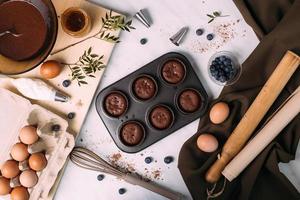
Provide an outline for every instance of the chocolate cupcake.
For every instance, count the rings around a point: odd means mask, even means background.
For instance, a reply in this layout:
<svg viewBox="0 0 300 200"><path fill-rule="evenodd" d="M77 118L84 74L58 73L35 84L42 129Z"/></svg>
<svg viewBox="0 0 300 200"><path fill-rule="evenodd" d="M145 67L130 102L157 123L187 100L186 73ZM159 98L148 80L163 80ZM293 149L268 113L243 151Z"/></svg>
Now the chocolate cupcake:
<svg viewBox="0 0 300 200"><path fill-rule="evenodd" d="M111 93L105 97L104 105L106 113L109 115L113 117L118 117L122 115L126 112L128 104L127 105L127 100L125 96L125 95L120 92L116 91Z"/></svg>
<svg viewBox="0 0 300 200"><path fill-rule="evenodd" d="M152 109L152 110L150 113L149 119L152 126L158 129L166 129L170 127L173 121L174 120L172 111L167 107L162 105L159 105Z"/></svg>
<svg viewBox="0 0 300 200"><path fill-rule="evenodd" d="M142 126L139 122L133 121L128 121L130 122L126 122L122 127L120 131L120 136L121 140L125 145L130 146L135 146L142 142L143 138L144 138L145 134L144 130Z"/></svg>
<svg viewBox="0 0 300 200"><path fill-rule="evenodd" d="M202 103L201 98L199 94L196 90L192 89L186 89L179 95L178 102L179 106L181 110L188 113L192 113L196 111L200 108L201 104Z"/></svg>
<svg viewBox="0 0 300 200"><path fill-rule="evenodd" d="M157 89L155 81L150 77L145 75L140 77L135 80L132 87L134 94L138 99L145 100L151 99L154 95L155 96Z"/></svg>
<svg viewBox="0 0 300 200"><path fill-rule="evenodd" d="M165 62L162 68L162 76L165 81L171 84L176 84L180 82L184 79L185 75L185 68L183 63L178 60L170 60L166 62Z"/></svg>

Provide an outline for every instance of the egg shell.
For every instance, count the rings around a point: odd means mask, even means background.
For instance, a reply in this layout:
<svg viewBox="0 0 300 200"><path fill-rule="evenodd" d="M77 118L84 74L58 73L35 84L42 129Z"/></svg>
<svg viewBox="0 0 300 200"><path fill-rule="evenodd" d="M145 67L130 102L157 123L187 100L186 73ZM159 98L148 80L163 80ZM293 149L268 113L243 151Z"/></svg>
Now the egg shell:
<svg viewBox="0 0 300 200"><path fill-rule="evenodd" d="M40 171L44 169L45 168L47 164L47 160L44 154L42 153L35 153L31 155L29 159L29 164L30 168L36 171Z"/></svg>
<svg viewBox="0 0 300 200"><path fill-rule="evenodd" d="M11 200L28 200L30 196L29 195L28 191L25 187L19 186L17 187L16 187L12 190L11 195Z"/></svg>
<svg viewBox="0 0 300 200"><path fill-rule="evenodd" d="M19 137L21 142L25 144L30 145L36 142L37 142L38 138L39 138L38 136L36 127L29 125L24 127L23 127L20 132Z"/></svg>
<svg viewBox="0 0 300 200"><path fill-rule="evenodd" d="M23 171L20 176L20 182L22 186L29 188L33 187L37 184L38 180L38 178L36 172L32 170L25 170L27 171Z"/></svg>
<svg viewBox="0 0 300 200"><path fill-rule="evenodd" d="M0 195L6 195L10 193L11 189L10 184L10 180L4 177L0 177Z"/></svg>
<svg viewBox="0 0 300 200"><path fill-rule="evenodd" d="M209 114L210 120L212 123L216 124L220 124L224 122L228 117L230 113L230 110L228 104L223 102L218 102L220 103L216 103L211 109Z"/></svg>
<svg viewBox="0 0 300 200"><path fill-rule="evenodd" d="M13 160L9 160L7 161L2 165L1 172L2 176L4 176L4 177L9 179L17 176L18 174L19 176L20 171L18 167L18 162Z"/></svg>
<svg viewBox="0 0 300 200"><path fill-rule="evenodd" d="M13 146L11 150L11 155L14 160L19 161L23 161L29 157L29 153L27 149L28 148L27 145L26 145L22 143L17 143L14 145Z"/></svg>
<svg viewBox="0 0 300 200"><path fill-rule="evenodd" d="M47 79L51 79L57 77L60 73L62 69L62 67L60 63L58 61L54 60L49 60L45 62L41 65L40 71L40 75L41 74L43 78Z"/></svg>
<svg viewBox="0 0 300 200"><path fill-rule="evenodd" d="M214 136L210 134L204 133L205 134L201 134L197 139L197 146L201 151L209 153L216 151L218 147L218 142L216 138Z"/></svg>

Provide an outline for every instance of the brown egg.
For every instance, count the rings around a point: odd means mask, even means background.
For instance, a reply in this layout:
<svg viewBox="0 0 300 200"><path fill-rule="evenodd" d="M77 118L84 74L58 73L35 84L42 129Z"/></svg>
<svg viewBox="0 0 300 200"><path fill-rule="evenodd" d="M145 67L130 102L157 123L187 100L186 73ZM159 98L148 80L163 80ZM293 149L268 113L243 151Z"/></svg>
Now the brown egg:
<svg viewBox="0 0 300 200"><path fill-rule="evenodd" d="M43 78L47 79L51 79L54 78L59 75L62 69L62 67L60 63L54 60L49 60L45 62L41 65L40 71L40 75L41 74Z"/></svg>
<svg viewBox="0 0 300 200"><path fill-rule="evenodd" d="M216 103L211 109L209 114L211 122L215 124L219 124L225 121L228 117L230 113L229 105L223 102L218 102L220 103Z"/></svg>
<svg viewBox="0 0 300 200"><path fill-rule="evenodd" d="M26 145L22 143L17 143L12 147L11 151L11 155L14 160L19 161L23 161L29 157L29 153L27 149L27 145Z"/></svg>
<svg viewBox="0 0 300 200"><path fill-rule="evenodd" d="M197 146L201 151L210 153L211 152L215 152L213 151L217 150L218 146L218 142L216 138L213 135L204 133L205 134L202 134L198 137L197 142Z"/></svg>
<svg viewBox="0 0 300 200"><path fill-rule="evenodd" d="M10 193L11 189L10 184L10 180L4 177L0 177L0 195L6 195Z"/></svg>
<svg viewBox="0 0 300 200"><path fill-rule="evenodd" d="M47 164L47 160L44 154L42 153L35 153L31 155L29 159L29 164L30 168L36 171L40 171L44 169L45 168Z"/></svg>
<svg viewBox="0 0 300 200"><path fill-rule="evenodd" d="M19 137L21 142L25 144L30 145L36 142L38 139L39 138L37 134L37 130L36 127L29 125L27 126L26 126L21 129Z"/></svg>
<svg viewBox="0 0 300 200"><path fill-rule="evenodd" d="M38 177L35 171L31 170L27 170L22 172L19 179L22 186L29 188L30 188L36 185L38 181Z"/></svg>
<svg viewBox="0 0 300 200"><path fill-rule="evenodd" d="M7 161L2 165L1 172L2 176L4 176L4 177L9 179L17 176L20 172L18 165L18 162L13 160L9 160Z"/></svg>
<svg viewBox="0 0 300 200"><path fill-rule="evenodd" d="M28 200L29 198L30 197L28 192L26 188L21 186L17 186L19 187L16 187L12 190L11 195L11 200Z"/></svg>

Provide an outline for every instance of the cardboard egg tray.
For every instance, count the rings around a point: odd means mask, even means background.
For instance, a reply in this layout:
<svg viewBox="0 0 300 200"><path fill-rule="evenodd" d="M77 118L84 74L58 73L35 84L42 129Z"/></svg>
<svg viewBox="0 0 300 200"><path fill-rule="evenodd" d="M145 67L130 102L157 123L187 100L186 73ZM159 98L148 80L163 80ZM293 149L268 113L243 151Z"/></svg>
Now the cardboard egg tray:
<svg viewBox="0 0 300 200"><path fill-rule="evenodd" d="M39 136L39 139L36 143L29 146L30 149L42 149L46 156L47 160L47 167L42 171L37 173L39 179L37 184L33 188L29 188L28 191L30 195L30 200L40 200L47 199L50 191L53 186L60 171L63 167L66 161L68 156L75 144L73 135L67 132L68 122L62 118L40 106L31 104L28 100L13 93L5 89L0 88L0 146L0 168L6 160L11 160L10 151L13 145L19 141L19 133L21 128L27 125L37 125L37 132ZM60 125L60 130L56 132L52 131L51 127L55 124ZM10 199L9 195L1 196L1 199Z"/></svg>

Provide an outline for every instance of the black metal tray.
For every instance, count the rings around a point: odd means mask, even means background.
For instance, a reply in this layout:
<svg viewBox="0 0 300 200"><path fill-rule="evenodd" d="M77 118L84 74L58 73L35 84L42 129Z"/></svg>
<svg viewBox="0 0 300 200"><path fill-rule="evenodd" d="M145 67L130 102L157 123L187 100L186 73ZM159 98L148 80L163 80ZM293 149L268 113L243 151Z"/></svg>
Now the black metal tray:
<svg viewBox="0 0 300 200"><path fill-rule="evenodd" d="M187 58L181 54L173 52L165 54L116 82L105 88L97 95L96 102L96 108L98 113L116 144L122 151L129 153L134 153L140 151L165 137L184 126L202 116L203 116L207 109L208 105L208 97L206 92L194 70ZM158 90L156 96L150 100L141 102L133 95L131 89L131 85L134 79L141 75L149 75L157 82ZM127 146L119 139L119 131L122 124L130 120L135 120L141 123L144 127L146 136L142 143L136 146ZM170 128L163 130L158 130L154 128L149 124L148 119L149 109L158 104L163 104L168 106L174 113L174 122ZM125 94L128 100L128 108L125 114L117 118L113 118L107 115L103 107L103 102L106 96L113 91L120 91ZM186 68L186 75L184 80L176 86L172 85L166 83L161 76L161 68L164 62L172 59L178 59L184 63ZM181 111L176 104L177 98L181 91L188 88L192 88L198 91L201 97L202 103L200 108L196 112L188 114Z"/></svg>

